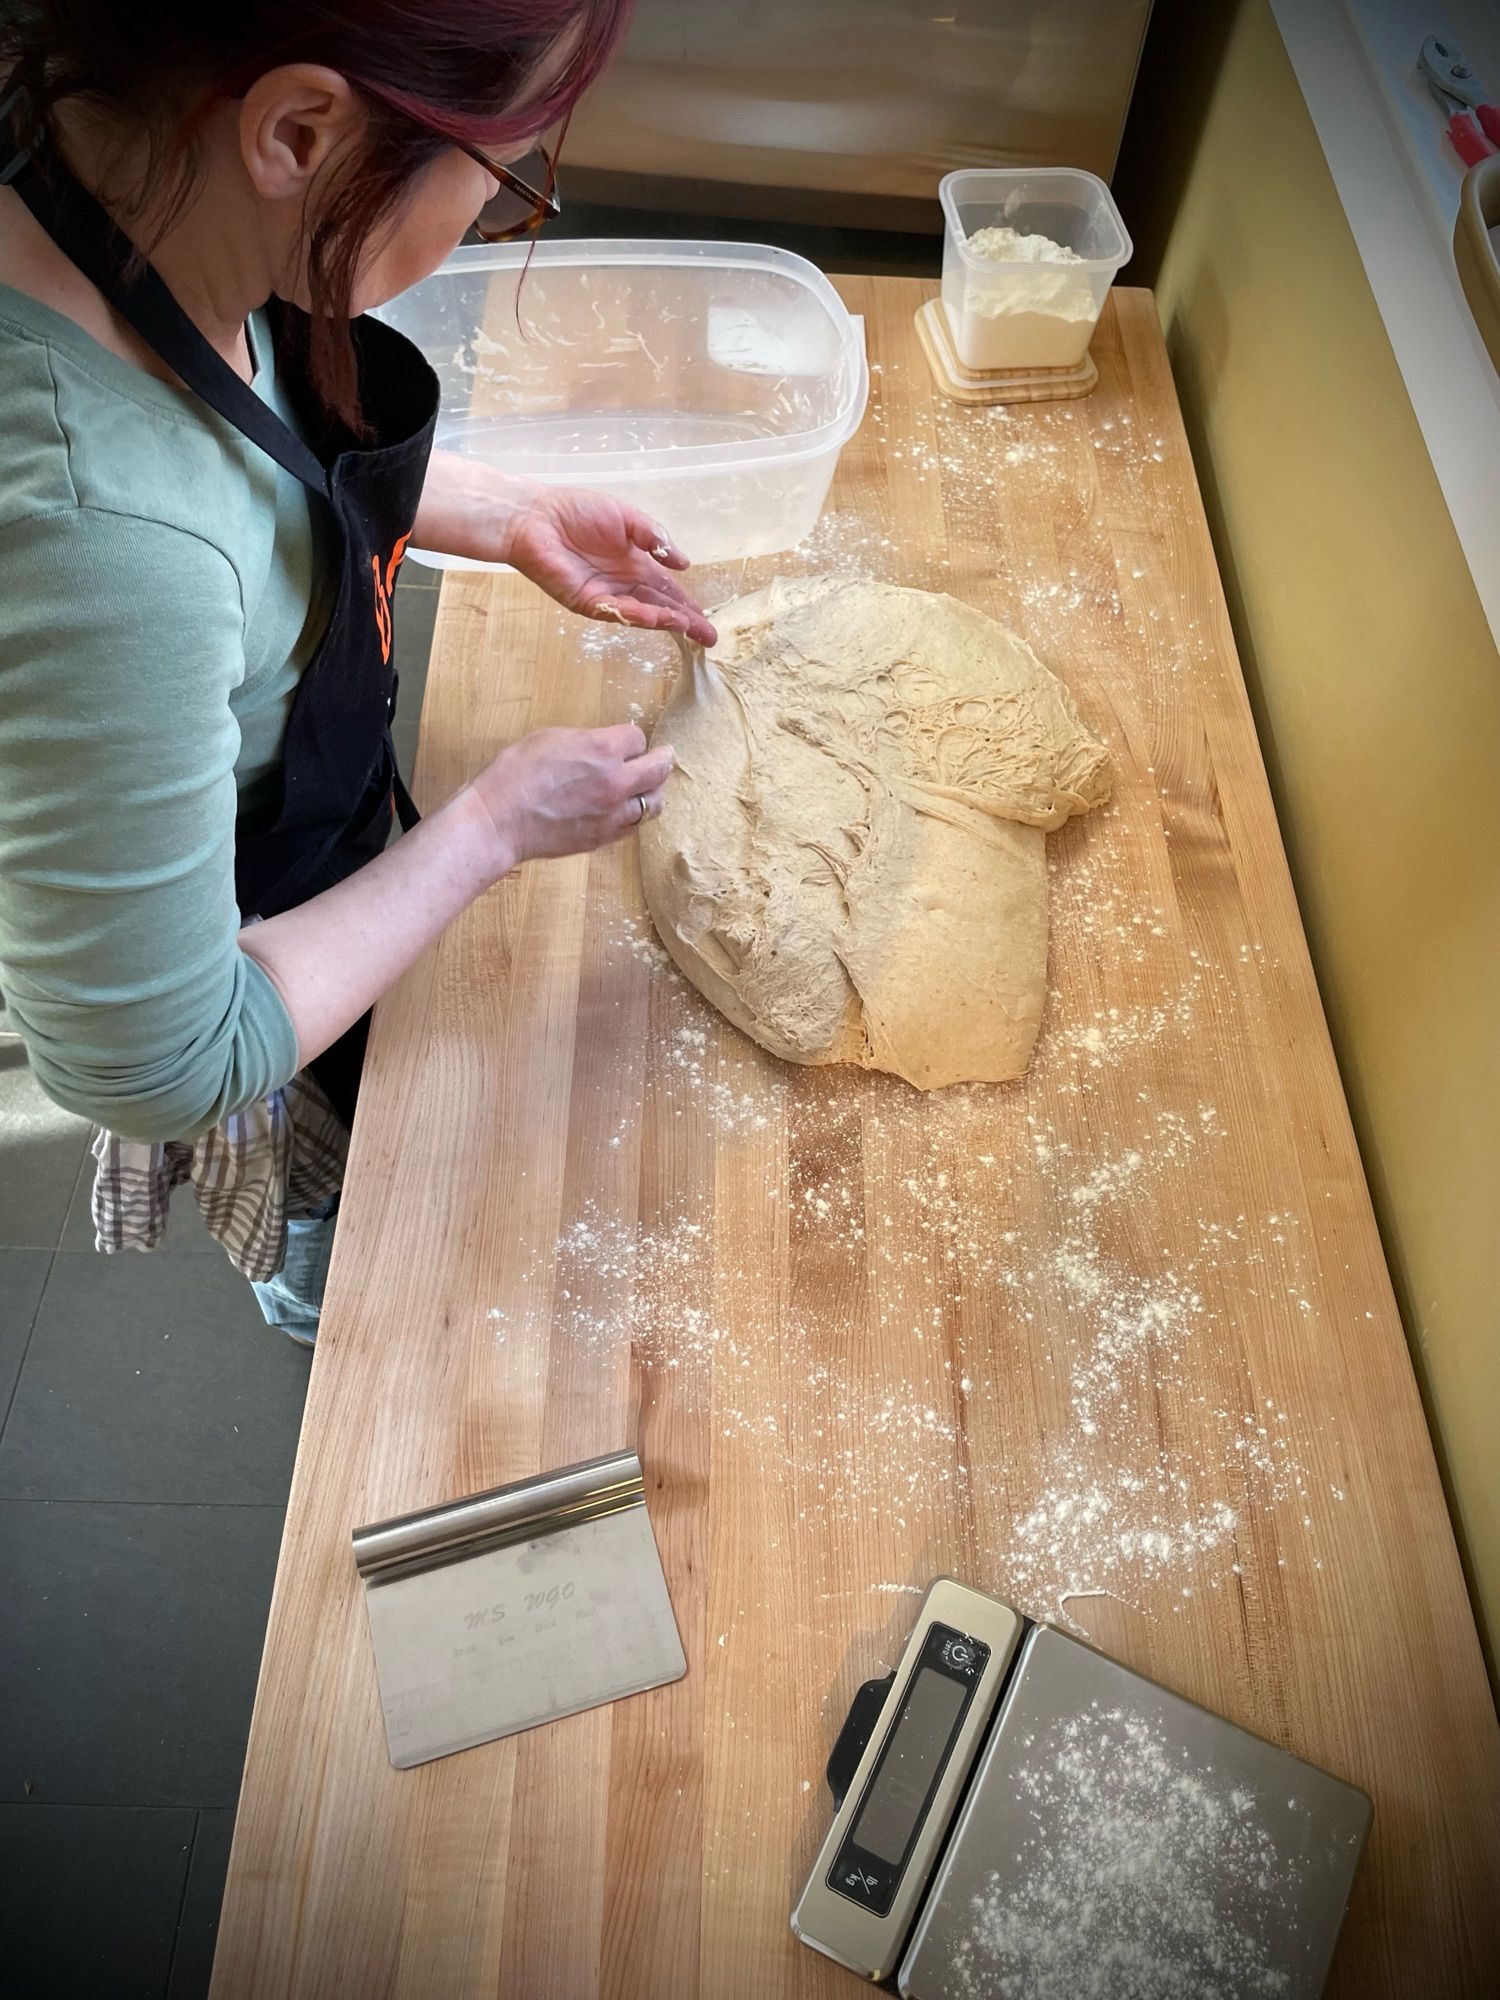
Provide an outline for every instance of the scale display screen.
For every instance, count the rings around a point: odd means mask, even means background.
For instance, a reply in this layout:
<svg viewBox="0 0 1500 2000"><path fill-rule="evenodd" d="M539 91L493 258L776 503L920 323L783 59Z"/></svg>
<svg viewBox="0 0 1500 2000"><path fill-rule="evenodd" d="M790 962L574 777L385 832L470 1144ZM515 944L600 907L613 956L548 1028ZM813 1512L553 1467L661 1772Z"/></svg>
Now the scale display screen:
<svg viewBox="0 0 1500 2000"><path fill-rule="evenodd" d="M928 1796L932 1778L967 1701L967 1686L926 1666L918 1672L889 1749L855 1823L854 1838L860 1847L895 1866L902 1862Z"/></svg>
<svg viewBox="0 0 1500 2000"><path fill-rule="evenodd" d="M930 1629L850 1829L828 1878L829 1887L880 1915L890 1909L895 1890L927 1814L980 1677L991 1655L988 1644L936 1622Z"/></svg>

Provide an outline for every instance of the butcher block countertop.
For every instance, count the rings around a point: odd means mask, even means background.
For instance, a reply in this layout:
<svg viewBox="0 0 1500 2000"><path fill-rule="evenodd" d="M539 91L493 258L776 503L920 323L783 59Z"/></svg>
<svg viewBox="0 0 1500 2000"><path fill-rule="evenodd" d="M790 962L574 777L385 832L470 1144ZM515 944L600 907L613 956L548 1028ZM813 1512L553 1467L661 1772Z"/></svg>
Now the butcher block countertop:
<svg viewBox="0 0 1500 2000"><path fill-rule="evenodd" d="M644 916L634 847L526 868L471 908L378 1009L270 1619L217 1952L215 2000L468 2000L769 2000L854 1993L854 1979L791 1938L787 1914L830 1816L822 1766L856 1685L894 1663L925 1584L949 1571L1366 1788L1376 1813L1329 1991L1351 1998L1489 1994L1500 1957L1500 1737L1435 1465L1300 925L1151 295L1117 289L1094 344L1101 382L1085 401L1005 411L961 410L935 395L911 322L932 284L860 277L839 288L867 324L872 400L811 543L791 555L693 574L709 605L782 574L836 572L949 591L1017 629L1066 681L1115 760L1115 801L1050 837L1051 995L1035 1063L1024 1082L923 1096L892 1077L782 1066L717 1017L668 964ZM403 1773L389 1766L351 1529L627 1445L635 1446L690 1668L682 1682ZM516 577L451 573L444 583L415 786L434 802L525 730L654 716L677 664L668 641L571 619Z"/></svg>

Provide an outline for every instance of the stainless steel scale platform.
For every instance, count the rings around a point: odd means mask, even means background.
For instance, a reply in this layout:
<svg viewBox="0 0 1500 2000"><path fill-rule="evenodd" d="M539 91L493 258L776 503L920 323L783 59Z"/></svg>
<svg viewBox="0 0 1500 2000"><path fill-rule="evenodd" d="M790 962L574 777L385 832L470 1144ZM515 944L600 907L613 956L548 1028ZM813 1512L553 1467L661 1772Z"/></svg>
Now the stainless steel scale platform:
<svg viewBox="0 0 1500 2000"><path fill-rule="evenodd" d="M1132 2000L1309 2000L1322 1992L1373 1810L1366 1794L1000 1603L946 1578L932 1584L897 1669L860 1691L828 1765L838 1812L791 1919L798 1937L871 1981L889 1982L908 2000L1075 2000L1085 1993Z"/></svg>

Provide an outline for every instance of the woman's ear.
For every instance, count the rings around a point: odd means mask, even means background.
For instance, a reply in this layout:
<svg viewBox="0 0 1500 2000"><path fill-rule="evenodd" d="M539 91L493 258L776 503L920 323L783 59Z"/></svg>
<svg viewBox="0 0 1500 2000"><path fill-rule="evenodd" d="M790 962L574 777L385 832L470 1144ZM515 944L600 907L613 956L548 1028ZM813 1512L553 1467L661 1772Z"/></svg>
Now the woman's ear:
<svg viewBox="0 0 1500 2000"><path fill-rule="evenodd" d="M237 126L243 163L256 192L271 201L302 197L323 167L357 135L366 113L355 91L340 73L317 64L290 64L268 71L258 78L241 101Z"/></svg>

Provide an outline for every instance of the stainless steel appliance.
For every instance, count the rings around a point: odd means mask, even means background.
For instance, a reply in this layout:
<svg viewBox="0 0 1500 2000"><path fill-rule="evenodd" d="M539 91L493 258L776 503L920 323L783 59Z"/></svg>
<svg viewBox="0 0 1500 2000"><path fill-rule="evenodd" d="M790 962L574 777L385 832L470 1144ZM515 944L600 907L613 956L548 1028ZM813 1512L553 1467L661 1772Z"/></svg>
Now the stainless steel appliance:
<svg viewBox="0 0 1500 2000"><path fill-rule="evenodd" d="M1112 171L1152 0L640 0L623 54L578 107L565 148L567 197L677 210L886 229L938 230L937 181L953 167L1028 164L1081 166L1107 178Z"/></svg>

